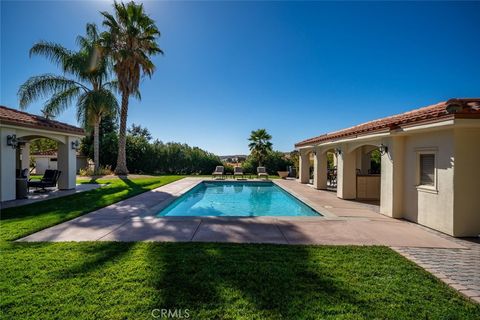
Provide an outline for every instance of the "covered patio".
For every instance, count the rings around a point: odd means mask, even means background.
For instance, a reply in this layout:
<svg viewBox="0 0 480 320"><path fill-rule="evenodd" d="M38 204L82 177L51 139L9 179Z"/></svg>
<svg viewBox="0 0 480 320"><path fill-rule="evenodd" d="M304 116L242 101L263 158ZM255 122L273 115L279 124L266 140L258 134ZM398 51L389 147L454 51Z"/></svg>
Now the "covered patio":
<svg viewBox="0 0 480 320"><path fill-rule="evenodd" d="M30 142L36 139L45 138L53 140L57 142L58 150L58 169L61 173L58 179L58 190L72 190L76 188L76 172L77 168L76 159L76 153L79 146L79 141L85 134L83 129L71 125L2 106L0 106L0 202L10 201L18 198L17 191L17 180L29 178L30 160ZM27 172L26 178L19 175L23 171Z"/></svg>
<svg viewBox="0 0 480 320"><path fill-rule="evenodd" d="M403 113L364 123L338 131L325 134L299 142L295 146L300 153L299 170L299 182L303 184L311 184L314 189L331 190L332 172L334 176L336 196L341 199L360 201L376 201L379 205L379 212L389 217L406 219L453 236L461 237L472 236L477 237L480 232L479 200L478 195L480 177L478 167L480 159L480 98L453 99ZM328 153L334 153L333 169L328 157ZM377 168L373 167L372 157L376 152ZM313 169L311 164L313 154Z"/></svg>

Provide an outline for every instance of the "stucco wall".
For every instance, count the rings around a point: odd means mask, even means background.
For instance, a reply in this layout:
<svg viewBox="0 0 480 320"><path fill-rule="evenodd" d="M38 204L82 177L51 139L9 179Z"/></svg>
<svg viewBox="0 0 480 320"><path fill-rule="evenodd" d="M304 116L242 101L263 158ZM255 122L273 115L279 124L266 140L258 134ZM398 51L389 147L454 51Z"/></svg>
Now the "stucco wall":
<svg viewBox="0 0 480 320"><path fill-rule="evenodd" d="M478 236L480 233L480 128L456 128L454 132L455 146L455 172L454 183L455 187L454 204L455 211L454 226L454 236Z"/></svg>
<svg viewBox="0 0 480 320"><path fill-rule="evenodd" d="M454 178L453 159L454 153L454 138L453 129L448 129L439 131L424 133L417 133L405 138L404 173L403 217L407 219L429 227L452 235L453 231L454 193L453 194ZM428 191L417 189L418 177L418 152L427 150L431 150L436 152L436 161L437 191Z"/></svg>
<svg viewBox="0 0 480 320"><path fill-rule="evenodd" d="M39 175L43 175L45 172L45 170L49 169L56 170L57 168L57 161L51 161L51 158L47 156L34 156L35 162L35 173Z"/></svg>

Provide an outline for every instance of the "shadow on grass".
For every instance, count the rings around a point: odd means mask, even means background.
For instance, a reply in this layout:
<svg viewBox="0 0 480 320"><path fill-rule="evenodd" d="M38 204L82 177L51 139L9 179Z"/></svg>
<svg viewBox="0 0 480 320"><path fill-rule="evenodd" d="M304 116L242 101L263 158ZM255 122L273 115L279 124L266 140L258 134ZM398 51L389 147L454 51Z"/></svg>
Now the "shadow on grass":
<svg viewBox="0 0 480 320"><path fill-rule="evenodd" d="M353 306L357 301L348 286L321 269L312 265L308 248L299 246L294 250L290 247L274 245L186 244L165 244L161 246L149 245L147 262L152 265L164 265L161 269L153 268L152 282L160 294L149 308L188 309L193 318L235 318L237 312L247 318L251 317L280 319L309 318L318 315L321 311L338 309L339 302ZM318 310L317 306L322 306L323 310ZM341 309L334 313L342 314Z"/></svg>
<svg viewBox="0 0 480 320"><path fill-rule="evenodd" d="M128 254L135 244L134 242L126 243L127 242L121 243L104 242L100 243L95 243L91 246L86 246L78 245L78 249L82 258L68 268L64 268L52 274L52 278L55 280L78 277L80 275L84 277L93 272L96 272L105 268L106 264L110 264L119 262L124 257Z"/></svg>

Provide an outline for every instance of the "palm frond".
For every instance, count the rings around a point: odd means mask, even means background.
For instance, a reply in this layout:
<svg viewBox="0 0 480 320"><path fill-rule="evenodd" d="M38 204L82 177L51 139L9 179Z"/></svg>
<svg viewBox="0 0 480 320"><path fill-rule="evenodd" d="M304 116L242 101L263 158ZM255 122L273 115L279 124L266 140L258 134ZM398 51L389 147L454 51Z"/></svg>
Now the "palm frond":
<svg viewBox="0 0 480 320"><path fill-rule="evenodd" d="M52 96L43 107L43 111L47 114L54 117L58 116L61 113L69 107L82 91L80 87L76 86L63 91L57 93Z"/></svg>
<svg viewBox="0 0 480 320"><path fill-rule="evenodd" d="M60 64L67 59L72 55L72 51L69 50L59 44L51 42L44 41L40 41L32 46L29 52L30 57L34 55L42 55L46 57L56 64Z"/></svg>
<svg viewBox="0 0 480 320"><path fill-rule="evenodd" d="M76 87L85 88L84 86L75 81L62 76L59 76L51 74L43 74L45 75L35 76L30 78L24 83L20 87L17 93L19 100L20 108L24 109L32 102L40 98L44 98L52 94L54 95L64 91L66 91Z"/></svg>

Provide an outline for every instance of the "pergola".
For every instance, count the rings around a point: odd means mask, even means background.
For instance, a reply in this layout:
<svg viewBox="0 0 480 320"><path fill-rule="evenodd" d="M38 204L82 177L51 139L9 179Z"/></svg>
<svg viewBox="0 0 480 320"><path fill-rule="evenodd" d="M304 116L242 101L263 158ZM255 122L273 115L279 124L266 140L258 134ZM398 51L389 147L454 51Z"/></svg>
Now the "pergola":
<svg viewBox="0 0 480 320"><path fill-rule="evenodd" d="M42 138L47 138L56 141L58 145L58 169L62 172L58 182L58 188L62 190L74 189L76 186L76 150L78 149L79 141L85 134L83 129L71 125L2 106L0 106L0 202L16 199L16 175L17 169L22 169L29 168L29 142L35 139Z"/></svg>

